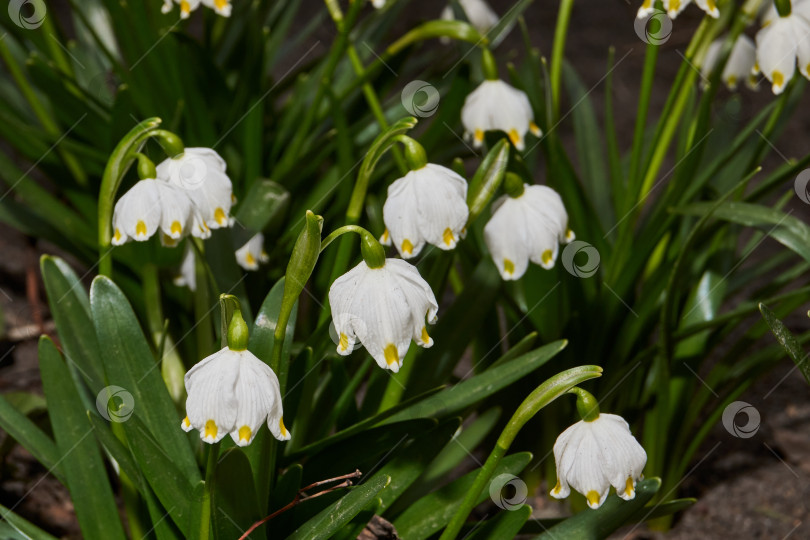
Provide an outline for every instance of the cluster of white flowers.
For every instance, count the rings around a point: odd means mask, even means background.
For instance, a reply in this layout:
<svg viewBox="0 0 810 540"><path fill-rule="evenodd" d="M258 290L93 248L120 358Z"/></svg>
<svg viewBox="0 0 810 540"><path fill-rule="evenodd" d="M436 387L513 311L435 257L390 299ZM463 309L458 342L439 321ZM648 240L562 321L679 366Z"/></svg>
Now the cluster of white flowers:
<svg viewBox="0 0 810 540"><path fill-rule="evenodd" d="M230 17L232 8L229 0L165 0L161 10L164 14L169 13L173 8L174 3L179 5L181 19L187 19L192 11L196 10L201 4L212 9L218 14L225 17Z"/></svg>
<svg viewBox="0 0 810 540"><path fill-rule="evenodd" d="M662 0L663 6L667 14L671 19L675 19L693 0ZM716 0L695 0L696 5L710 16L716 19L720 14L718 9ZM655 0L644 0L637 13L637 18L643 19L653 13L655 9L654 6Z"/></svg>
<svg viewBox="0 0 810 540"><path fill-rule="evenodd" d="M189 235L201 238L209 238L212 229L231 226L229 214L232 202L232 184L225 171L225 163L219 155L211 149L201 148L186 148L182 154L165 160L156 169L156 177L140 180L116 202L113 218L113 245L122 245L130 240L146 241L160 229L162 244L173 247L181 239Z"/></svg>
<svg viewBox="0 0 810 540"><path fill-rule="evenodd" d="M784 16L780 15L772 3L765 11L762 20L762 27L756 35L756 60L755 73L761 72L772 84L772 90L774 94L782 93L786 85L794 76L798 61L799 71L805 78L810 79L810 0L792 0L790 13Z"/></svg>
<svg viewBox="0 0 810 540"><path fill-rule="evenodd" d="M756 48L753 41L745 35L740 35L735 41L721 75L722 80L730 90L735 90L742 79L750 89L756 89L757 85L756 68ZM718 63L723 45L726 40L723 36L710 44L703 61L701 72L704 81L708 81L710 75Z"/></svg>

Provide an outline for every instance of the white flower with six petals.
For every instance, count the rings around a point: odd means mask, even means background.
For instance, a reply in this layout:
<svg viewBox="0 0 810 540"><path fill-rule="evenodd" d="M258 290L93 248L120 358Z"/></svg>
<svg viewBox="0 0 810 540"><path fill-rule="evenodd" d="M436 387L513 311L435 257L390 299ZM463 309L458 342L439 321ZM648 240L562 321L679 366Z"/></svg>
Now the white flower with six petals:
<svg viewBox="0 0 810 540"><path fill-rule="evenodd" d="M620 416L609 414L600 414L597 418L591 421L582 420L566 429L557 439L553 448L556 463L557 483L550 493L554 497L560 499L568 497L571 487L584 495L590 508L596 509L605 501L611 486L615 487L618 496L626 500L634 499L636 482L641 478L643 469L646 464L647 454L632 434L626 421Z"/></svg>
<svg viewBox="0 0 810 540"><path fill-rule="evenodd" d="M389 258L381 268L370 268L364 261L334 281L328 293L334 325L339 338L337 353L348 356L354 349L355 340L359 340L381 368L398 372L412 340L426 349L434 344L427 332L425 318L431 324L436 323L438 306L433 292L414 266L403 260Z"/></svg>
<svg viewBox="0 0 810 540"><path fill-rule="evenodd" d="M284 424L281 398L278 379L271 368L247 350L234 350L226 347L204 359L189 370L184 380L188 396L186 403L187 416L180 425L186 431L199 430L202 441L212 444L220 441L226 434L230 434L237 446L248 446L252 441L262 424L266 422L273 436L279 440L289 440L291 435Z"/></svg>
<svg viewBox="0 0 810 540"><path fill-rule="evenodd" d="M258 270L260 263L266 263L269 259L268 255L264 249L264 237L262 233L257 233L240 248L235 253L237 263L246 270L253 271Z"/></svg>
<svg viewBox="0 0 810 540"><path fill-rule="evenodd" d="M568 227L568 216L559 194L548 186L523 184L523 193L516 197L504 195L493 203L493 214L484 229L485 242L496 265L504 280L516 280L522 277L528 268L529 260L549 270L556 262L560 243L569 243L576 237Z"/></svg>
<svg viewBox="0 0 810 540"><path fill-rule="evenodd" d="M460 175L445 167L434 164L428 164L421 168L410 171L405 176L394 181L388 188L388 196L383 207L383 218L387 228L380 242L387 246L393 243L402 257L408 259L419 254L425 243L434 245L444 250L452 250L463 235L469 212L466 202L467 190L467 183Z"/></svg>
<svg viewBox="0 0 810 540"><path fill-rule="evenodd" d="M479 148L483 143L485 132L499 130L505 132L511 141L518 150L523 150L525 146L525 138L527 131L536 136L540 136L541 132L534 120L534 116L532 108L526 93L513 87L500 79L497 80L485 80L472 92L467 96L461 112L462 122L465 129L465 136L472 137L474 147Z"/></svg>

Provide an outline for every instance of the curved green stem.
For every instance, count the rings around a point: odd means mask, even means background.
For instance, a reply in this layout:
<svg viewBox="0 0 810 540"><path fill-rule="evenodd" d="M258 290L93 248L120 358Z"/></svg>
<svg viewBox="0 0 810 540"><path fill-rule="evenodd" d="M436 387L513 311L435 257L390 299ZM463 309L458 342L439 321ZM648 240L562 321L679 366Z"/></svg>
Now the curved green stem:
<svg viewBox="0 0 810 540"><path fill-rule="evenodd" d="M324 239L321 244L321 252L337 238L347 233L355 233L361 236L361 253L367 265L371 268L379 268L383 266L385 262L385 251L377 239L368 230L356 225L345 225L335 230Z"/></svg>
<svg viewBox="0 0 810 540"><path fill-rule="evenodd" d="M493 450L476 478L472 487L466 494L464 499L448 525L442 534L439 540L451 540L457 537L467 517L474 507L479 496L488 483L498 464L506 454L520 430L534 415L551 402L582 382L601 376L602 368L594 365L587 365L566 370L547 380L534 390L520 405L499 437Z"/></svg>

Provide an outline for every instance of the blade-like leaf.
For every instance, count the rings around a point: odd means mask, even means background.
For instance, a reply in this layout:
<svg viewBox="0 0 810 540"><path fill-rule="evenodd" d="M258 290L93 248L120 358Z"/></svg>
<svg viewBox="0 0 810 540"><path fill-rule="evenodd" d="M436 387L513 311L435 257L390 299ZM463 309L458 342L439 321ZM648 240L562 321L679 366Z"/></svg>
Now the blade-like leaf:
<svg viewBox="0 0 810 540"><path fill-rule="evenodd" d="M763 318L777 340L797 366L808 382L810 384L810 362L807 361L808 356L803 350L798 341L788 329L765 304L760 303L759 308Z"/></svg>

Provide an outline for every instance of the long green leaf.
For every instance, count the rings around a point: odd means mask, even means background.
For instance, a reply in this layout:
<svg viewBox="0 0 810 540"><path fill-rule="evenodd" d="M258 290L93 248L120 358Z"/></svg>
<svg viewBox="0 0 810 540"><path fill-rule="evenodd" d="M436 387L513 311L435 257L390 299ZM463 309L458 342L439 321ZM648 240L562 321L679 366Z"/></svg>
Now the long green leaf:
<svg viewBox="0 0 810 540"><path fill-rule="evenodd" d="M765 304L759 303L759 309L763 318L773 334L779 343L785 350L804 376L806 380L810 383L810 362L807 361L809 355L804 352L798 341L788 329Z"/></svg>

